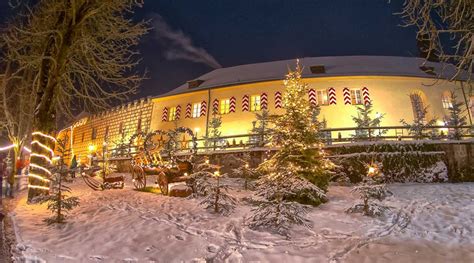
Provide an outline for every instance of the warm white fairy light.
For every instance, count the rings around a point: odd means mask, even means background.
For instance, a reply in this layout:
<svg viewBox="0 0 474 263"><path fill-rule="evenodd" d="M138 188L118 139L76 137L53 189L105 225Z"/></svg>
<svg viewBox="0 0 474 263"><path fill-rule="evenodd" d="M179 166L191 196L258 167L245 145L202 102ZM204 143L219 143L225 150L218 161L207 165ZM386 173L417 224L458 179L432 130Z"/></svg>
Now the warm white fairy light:
<svg viewBox="0 0 474 263"><path fill-rule="evenodd" d="M42 170L50 175L51 175L51 172L47 169L34 163L31 163L30 166L33 167L37 168Z"/></svg>
<svg viewBox="0 0 474 263"><path fill-rule="evenodd" d="M32 135L38 135L49 139L55 141L53 142L57 142L56 138L53 137L49 135L39 132L33 132Z"/></svg>
<svg viewBox="0 0 474 263"><path fill-rule="evenodd" d="M23 149L30 153L32 152L31 149L27 148L29 147L24 146Z"/></svg>
<svg viewBox="0 0 474 263"><path fill-rule="evenodd" d="M50 152L52 156L53 154L54 156L54 151L49 147L36 140L34 140L30 143L32 144L36 144L43 148L44 149Z"/></svg>
<svg viewBox="0 0 474 263"><path fill-rule="evenodd" d="M52 161L48 156L40 154L33 153L29 154L33 157L34 156L42 158L49 162L51 165L52 163Z"/></svg>
<svg viewBox="0 0 474 263"><path fill-rule="evenodd" d="M28 176L28 177L32 177L40 180L44 182L50 182L50 180L39 175L33 173L29 173Z"/></svg>
<svg viewBox="0 0 474 263"><path fill-rule="evenodd" d="M17 146L16 144L11 144L11 145L3 147L0 148L0 151L3 151L11 149Z"/></svg>
<svg viewBox="0 0 474 263"><path fill-rule="evenodd" d="M28 187L29 188L35 189L48 190L48 191L50 190L49 187L41 186L33 185L29 184Z"/></svg>

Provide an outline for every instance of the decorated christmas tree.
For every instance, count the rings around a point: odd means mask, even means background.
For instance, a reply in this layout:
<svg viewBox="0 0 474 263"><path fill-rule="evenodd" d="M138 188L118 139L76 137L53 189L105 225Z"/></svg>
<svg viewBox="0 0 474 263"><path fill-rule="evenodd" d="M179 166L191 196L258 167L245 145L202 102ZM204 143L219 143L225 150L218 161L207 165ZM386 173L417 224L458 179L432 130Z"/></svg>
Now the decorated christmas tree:
<svg viewBox="0 0 474 263"><path fill-rule="evenodd" d="M232 169L232 173L233 177L237 177L245 179L244 180L244 189L247 190L250 188L253 188L253 183L251 186L251 180L255 180L259 177L259 173L256 168L251 168L250 165L251 157L249 153L245 153L241 156L236 156L232 158L234 158L238 168Z"/></svg>
<svg viewBox="0 0 474 263"><path fill-rule="evenodd" d="M382 120L385 114L377 114L374 119L371 115L373 110L372 107L373 107L372 103L366 103L361 107L357 107L357 116L352 116L353 121L356 123L357 127L356 132L353 136L354 138L359 139L374 138L383 134L386 133L386 130L380 129L381 120ZM364 128L372 128L370 129L362 129Z"/></svg>
<svg viewBox="0 0 474 263"><path fill-rule="evenodd" d="M259 166L259 171L264 175L259 181L256 195L260 198L260 204L247 219L247 224L252 228L270 228L276 230L279 234L287 231L291 224L302 224L308 226L307 221L304 217L306 207L300 204L318 205L326 201L326 192L331 173L329 169L333 164L325 158L319 131L321 124L318 120L319 108L308 101L308 86L301 79L302 69L297 61L296 69L288 73L284 82L286 90L283 96L283 106L286 110L285 114L275 118L275 132L271 143L279 149L270 159Z"/></svg>
<svg viewBox="0 0 474 263"><path fill-rule="evenodd" d="M221 168L217 165L211 164L208 158L203 158L200 163L199 161L195 166L193 170L194 172L190 175L191 181L190 181L193 188L193 196L206 196L209 194L210 184L211 184L210 179L215 175L213 174Z"/></svg>
<svg viewBox="0 0 474 263"><path fill-rule="evenodd" d="M467 124L467 117L462 115L462 109L463 103L457 101L457 98L454 92L451 92L450 96L451 104L449 108L449 114L445 119L445 121L446 125L451 126L455 126L454 128L450 128L448 135L449 140L450 139L457 140L461 139L465 132L462 128L458 128L461 126L466 126Z"/></svg>

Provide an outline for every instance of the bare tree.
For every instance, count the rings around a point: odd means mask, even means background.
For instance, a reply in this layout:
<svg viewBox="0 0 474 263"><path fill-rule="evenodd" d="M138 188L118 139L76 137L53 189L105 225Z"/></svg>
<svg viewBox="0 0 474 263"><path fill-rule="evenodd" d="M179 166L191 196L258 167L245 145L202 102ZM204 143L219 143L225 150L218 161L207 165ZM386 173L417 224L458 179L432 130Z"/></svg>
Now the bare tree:
<svg viewBox="0 0 474 263"><path fill-rule="evenodd" d="M427 60L438 60L444 63L445 67L449 64L454 64L456 68L455 74L447 75L444 69L435 73L451 80L459 80L461 76L471 82L472 72L474 72L473 64L474 52L474 0L405 0L402 11L399 13L405 22L403 26L417 26L417 39L420 44L421 53L425 56Z"/></svg>
<svg viewBox="0 0 474 263"><path fill-rule="evenodd" d="M32 145L32 155L31 162L45 168L51 153L47 148L53 148L53 141L43 134L54 134L56 129L56 120L61 116L72 117L74 108L80 108L90 111L106 108L113 100L123 100L135 91L143 77L134 71L139 62L138 53L134 50L141 36L147 32L146 24L142 22L135 22L130 18L134 8L142 5L142 0L42 0L32 7L25 6L15 19L6 25L0 40L2 59L8 62L12 72L24 79L22 87L27 87L29 92L34 98L33 130L42 132L33 134L33 142L39 142ZM30 177L30 185L39 187L29 187L29 200L47 190L47 184L40 178ZM32 173L44 177L49 177L44 169L32 167ZM14 84L6 82L6 86Z"/></svg>

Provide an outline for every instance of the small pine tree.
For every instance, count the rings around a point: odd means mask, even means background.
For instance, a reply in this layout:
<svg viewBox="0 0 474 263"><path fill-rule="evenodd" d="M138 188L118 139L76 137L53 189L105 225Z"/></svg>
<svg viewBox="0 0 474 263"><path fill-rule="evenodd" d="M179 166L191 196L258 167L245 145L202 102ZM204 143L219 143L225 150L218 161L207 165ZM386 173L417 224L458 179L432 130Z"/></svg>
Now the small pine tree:
<svg viewBox="0 0 474 263"><path fill-rule="evenodd" d="M228 185L222 184L221 179L224 175L220 175L219 171L215 171L211 179L209 184L207 184L207 188L206 192L208 193L200 203L202 205L207 209L211 209L214 213L218 213L226 215L232 212L235 208L237 203L236 199L229 194L230 187Z"/></svg>
<svg viewBox="0 0 474 263"><path fill-rule="evenodd" d="M269 114L269 111L264 109L260 112L256 112L255 115L256 120L254 121L253 122L253 126L251 130L251 134L256 134L250 138L250 142L254 144L256 148L257 147L263 147L270 142L271 135L273 131L273 130L270 125L271 125L271 119L274 117Z"/></svg>
<svg viewBox="0 0 474 263"><path fill-rule="evenodd" d="M250 160L251 158L249 153L245 153L242 157L236 157L235 156L238 167L232 170L232 175L235 177L239 177L244 179L244 190L247 190L253 187L250 187L250 181L258 178L259 176L257 169L251 168L250 165Z"/></svg>
<svg viewBox="0 0 474 263"><path fill-rule="evenodd" d="M458 128L461 126L466 126L467 124L467 117L462 115L462 109L463 103L457 101L457 98L454 92L451 92L450 97L451 102L451 106L449 107L449 111L450 115L445 118L445 123L449 126L455 126L455 128L450 128L450 130L448 136L449 139L457 140L461 139L465 132L462 128Z"/></svg>
<svg viewBox="0 0 474 263"><path fill-rule="evenodd" d="M193 196L206 196L209 194L210 184L210 179L215 175L213 174L221 168L217 165L211 164L208 158L204 158L201 162L197 163L193 170L193 172L190 176L191 180L190 180L193 191Z"/></svg>
<svg viewBox="0 0 474 263"><path fill-rule="evenodd" d="M382 201L386 197L391 194L386 188L385 184L379 182L380 177L379 172L381 167L381 163L377 165L372 165L368 166L368 176L365 176L360 184L354 187L352 192L358 193L363 202L355 205L346 210L349 213L361 213L367 216L379 216L383 214L388 208L382 205L378 201Z"/></svg>
<svg viewBox="0 0 474 263"><path fill-rule="evenodd" d="M362 139L373 138L384 134L388 131L379 128L382 120L385 114L381 114L373 118L371 117L373 109L373 103L366 103L361 107L357 107L357 112L358 110L357 116L352 116L353 121L357 124L356 134L352 136L356 139ZM372 128L370 129L361 129L363 128ZM378 131L378 134L375 132Z"/></svg>
<svg viewBox="0 0 474 263"><path fill-rule="evenodd" d="M428 106L426 106L419 112L415 118L413 123L409 123L407 122L403 119L399 122L403 125L408 129L409 134L418 140L422 139L435 137L436 135L434 131L428 131L428 127L432 126L436 124L436 119L434 118L427 121L426 119L428 111Z"/></svg>
<svg viewBox="0 0 474 263"><path fill-rule="evenodd" d="M209 130L208 135L204 136L205 142L205 146L211 148L212 148L213 151L222 146L223 142L221 138L221 133L220 129L222 124L222 120L220 115L214 114L212 118L209 122Z"/></svg>
<svg viewBox="0 0 474 263"><path fill-rule="evenodd" d="M66 218L66 213L67 213L74 208L79 205L79 197L68 197L66 193L71 193L71 188L63 184L63 180L66 176L68 172L67 166L60 164L53 170L55 170L51 179L51 190L49 195L40 198L39 203L47 203L47 207L54 215L50 218L44 219L48 224L59 223L64 223Z"/></svg>

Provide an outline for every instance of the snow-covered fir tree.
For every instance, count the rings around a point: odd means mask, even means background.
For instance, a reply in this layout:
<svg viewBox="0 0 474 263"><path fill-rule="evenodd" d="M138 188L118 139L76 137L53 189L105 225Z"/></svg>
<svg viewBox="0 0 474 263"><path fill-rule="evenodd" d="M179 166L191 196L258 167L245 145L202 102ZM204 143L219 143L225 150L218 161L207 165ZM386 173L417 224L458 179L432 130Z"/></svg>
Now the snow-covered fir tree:
<svg viewBox="0 0 474 263"><path fill-rule="evenodd" d="M251 157L249 153L245 153L240 157L234 157L237 164L237 168L233 169L232 168L232 173L233 177L237 177L245 179L244 180L244 184L243 186L246 191L250 188L254 188L251 185L251 180L256 180L259 176L257 169L253 168L250 167L250 165Z"/></svg>
<svg viewBox="0 0 474 263"><path fill-rule="evenodd" d="M221 138L221 133L220 129L222 124L222 120L220 115L216 114L215 113L209 122L209 129L208 133L205 137L204 135L205 142L205 146L213 150L217 150L216 149L221 147L223 143L223 141Z"/></svg>
<svg viewBox="0 0 474 263"><path fill-rule="evenodd" d="M436 120L435 118L428 120L427 121L428 106L425 106L417 113L414 119L413 123L409 123L403 119L400 122L408 129L409 135L413 136L414 138L418 140L428 138L432 138L437 136L436 131L432 130L429 130L429 127L434 125L436 124Z"/></svg>
<svg viewBox="0 0 474 263"><path fill-rule="evenodd" d="M353 120L357 126L356 133L352 136L356 139L360 139L375 138L382 135L387 132L387 130L379 128L382 120L385 114L378 114L374 117L371 116L373 111L373 103L366 103L361 107L357 107L357 116L352 116ZM370 129L361 129L363 128L372 128Z"/></svg>
<svg viewBox="0 0 474 263"><path fill-rule="evenodd" d="M229 189L230 189L229 185L223 184L221 180L222 177L225 177L225 174L220 174L220 171L214 171L212 178L208 179L208 183L206 186L207 190L205 191L208 193L200 203L202 205L207 209L211 210L215 213L223 214L226 215L230 213L235 209L237 202L235 198L229 194Z"/></svg>
<svg viewBox="0 0 474 263"><path fill-rule="evenodd" d="M193 189L193 196L205 196L209 195L210 179L215 175L213 174L221 168L217 165L211 164L208 158L205 158L198 162L193 169L193 174L189 175L191 179L191 185Z"/></svg>
<svg viewBox="0 0 474 263"><path fill-rule="evenodd" d="M380 172L381 164L378 164L368 165L368 171L367 176L364 176L363 181L354 187L351 192L357 193L361 199L362 203L356 204L348 209L347 208L347 212L352 213L361 213L367 216L379 216L383 214L388 208L382 205L380 202L381 201L391 194L391 192L387 190L386 185L380 182L381 178Z"/></svg>
<svg viewBox="0 0 474 263"><path fill-rule="evenodd" d="M255 115L256 120L254 121L253 122L253 126L251 130L251 134L256 134L250 138L250 142L254 144L256 148L257 147L263 147L270 142L271 135L273 131L271 127L271 121L272 117L269 112L269 111L264 109L260 112L256 112Z"/></svg>
<svg viewBox="0 0 474 263"><path fill-rule="evenodd" d="M259 166L259 170L264 176L259 180L256 195L262 198L261 204L252 213L247 220L249 227L267 226L276 229L287 229L289 223L305 223L302 204L319 205L327 200L325 192L327 188L331 173L329 169L332 163L325 158L319 131L321 124L318 120L319 108L311 104L308 99L308 85L303 82L301 77L302 69L297 61L296 69L288 73L284 82L286 89L283 96L283 105L286 113L275 118L275 132L271 144L280 148L270 159ZM299 209L301 213L296 214L291 212Z"/></svg>
<svg viewBox="0 0 474 263"><path fill-rule="evenodd" d="M460 140L465 132L460 126L467 126L467 117L462 114L463 110L462 107L464 103L457 101L457 98L454 92L450 92L450 100L451 104L448 109L450 114L446 116L445 121L446 125L451 126L455 126L455 128L449 128L448 138L455 140Z"/></svg>
<svg viewBox="0 0 474 263"><path fill-rule="evenodd" d="M39 197L39 203L47 203L47 208L53 213L52 217L45 219L48 224L59 223L64 223L66 218L66 214L71 210L79 205L79 197L69 197L68 194L71 193L71 188L63 184L69 171L69 169L63 163L61 158L58 165L51 169L53 173L51 179L50 178L51 187L49 195Z"/></svg>

